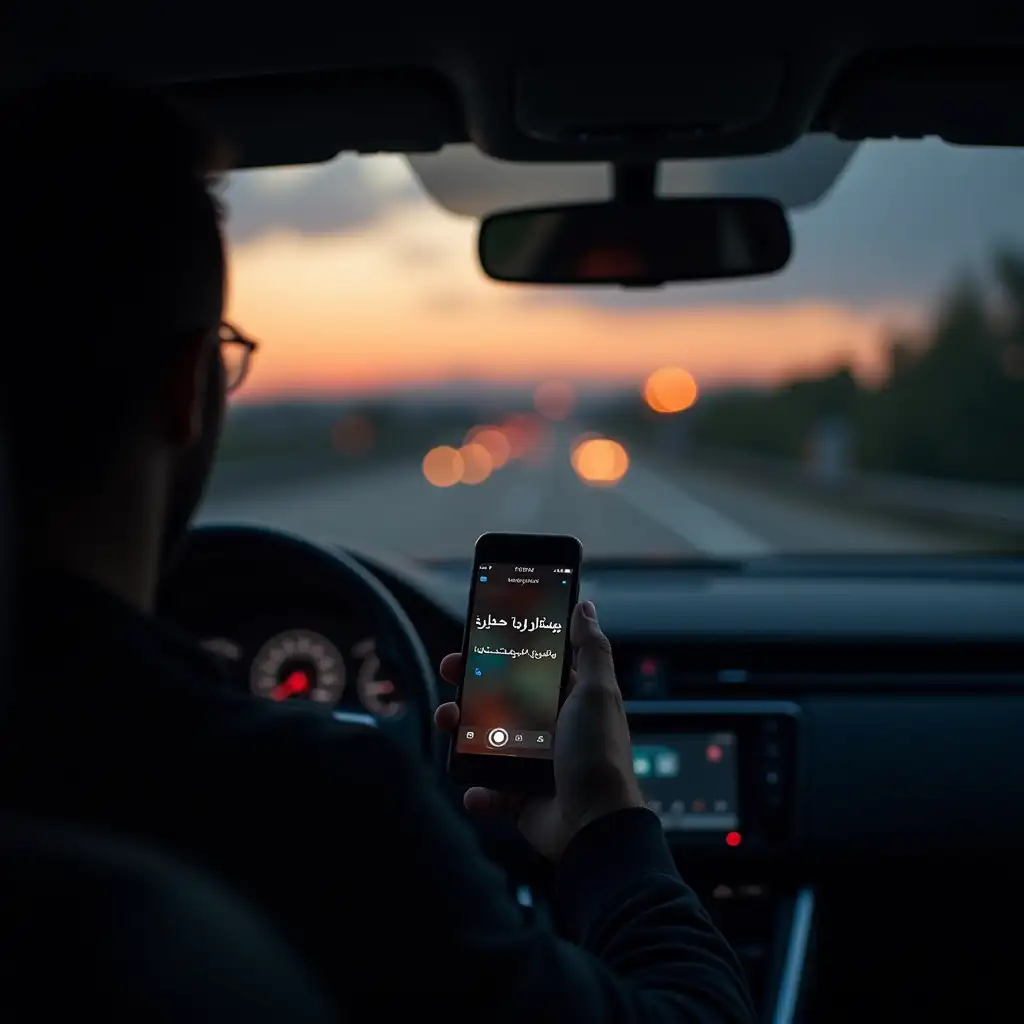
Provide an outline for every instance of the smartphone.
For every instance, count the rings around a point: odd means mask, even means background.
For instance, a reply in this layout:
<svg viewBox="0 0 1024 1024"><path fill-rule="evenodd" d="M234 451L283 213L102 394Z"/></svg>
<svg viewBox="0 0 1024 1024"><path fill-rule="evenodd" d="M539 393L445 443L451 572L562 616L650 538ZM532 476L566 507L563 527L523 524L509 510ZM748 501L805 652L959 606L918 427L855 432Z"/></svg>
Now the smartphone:
<svg viewBox="0 0 1024 1024"><path fill-rule="evenodd" d="M449 751L449 772L454 781L507 791L533 794L554 792L553 749L557 719L573 662L568 623L578 599L582 548L579 539L566 535L488 533L479 537L475 547L467 623L463 640L464 673L457 696L460 707L460 726Z"/></svg>

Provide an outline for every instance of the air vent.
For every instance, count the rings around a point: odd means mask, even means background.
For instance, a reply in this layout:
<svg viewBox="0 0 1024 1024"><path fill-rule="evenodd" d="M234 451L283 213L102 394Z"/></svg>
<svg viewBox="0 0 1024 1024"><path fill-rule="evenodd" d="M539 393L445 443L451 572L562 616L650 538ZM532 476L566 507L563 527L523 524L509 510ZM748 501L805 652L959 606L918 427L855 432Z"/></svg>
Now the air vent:
<svg viewBox="0 0 1024 1024"><path fill-rule="evenodd" d="M614 640L620 683L628 699L664 699L712 691L716 693L771 689L775 691L830 688L942 688L998 686L1024 686L1024 643L963 642L959 643L884 643L876 641L851 642L849 638L834 642L714 642L675 644L640 644Z"/></svg>

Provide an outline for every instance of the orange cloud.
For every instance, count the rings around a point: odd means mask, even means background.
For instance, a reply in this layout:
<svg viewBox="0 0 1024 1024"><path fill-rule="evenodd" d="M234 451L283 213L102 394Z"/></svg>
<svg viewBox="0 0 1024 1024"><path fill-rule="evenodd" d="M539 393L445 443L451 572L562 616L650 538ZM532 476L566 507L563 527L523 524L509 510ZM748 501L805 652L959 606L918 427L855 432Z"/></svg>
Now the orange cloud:
<svg viewBox="0 0 1024 1024"><path fill-rule="evenodd" d="M656 310L624 313L564 305L523 303L523 290L488 282L476 266L472 223L426 208L388 221L361 237L327 238L270 237L233 253L231 317L264 343L245 392L250 397L287 392L359 391L467 378L500 383L555 375L580 381L638 383L655 367L668 363L686 366L701 384L731 380L766 381L846 360L868 375L878 368L881 337L894 325L903 326L921 319L913 309L857 310L816 302L782 306ZM420 248L432 257L410 262L409 253Z"/></svg>

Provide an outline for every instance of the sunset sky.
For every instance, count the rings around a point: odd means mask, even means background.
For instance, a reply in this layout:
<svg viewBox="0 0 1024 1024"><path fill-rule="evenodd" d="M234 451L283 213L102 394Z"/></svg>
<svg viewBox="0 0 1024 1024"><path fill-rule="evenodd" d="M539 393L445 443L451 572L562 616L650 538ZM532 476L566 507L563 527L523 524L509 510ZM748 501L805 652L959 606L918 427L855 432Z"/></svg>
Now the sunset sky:
<svg viewBox="0 0 1024 1024"><path fill-rule="evenodd" d="M892 326L922 322L936 297L961 269L979 268L991 246L1004 242L1024 246L1024 152L1008 150L962 150L935 143L877 143L862 147L830 194L817 207L794 214L795 257L783 274L766 280L635 293L525 288L488 282L476 264L474 220L447 213L425 194L407 163L400 156L344 157L320 167L239 172L226 186L231 246L231 317L263 343L244 396L252 399L282 393L341 393L473 380L509 383L554 377L581 381L634 383L661 364L682 364L704 385L734 380L768 380L849 360L866 374L878 367L879 341Z"/></svg>

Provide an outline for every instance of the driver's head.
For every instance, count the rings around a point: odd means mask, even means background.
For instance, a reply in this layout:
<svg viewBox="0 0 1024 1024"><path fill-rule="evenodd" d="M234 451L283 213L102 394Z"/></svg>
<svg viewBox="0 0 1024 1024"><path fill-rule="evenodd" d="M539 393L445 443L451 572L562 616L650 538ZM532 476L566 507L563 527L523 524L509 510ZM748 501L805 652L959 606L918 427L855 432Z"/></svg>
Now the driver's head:
<svg viewBox="0 0 1024 1024"><path fill-rule="evenodd" d="M180 536L199 499L208 475L223 416L227 383L219 336L225 297L225 257L213 178L225 165L214 139L164 100L141 89L100 82L64 81L22 92L2 106L4 228L0 240L7 250L2 327L6 338L2 387L12 415L14 473L27 543L36 553L90 572L105 559L110 572L155 576L153 564Z"/></svg>

